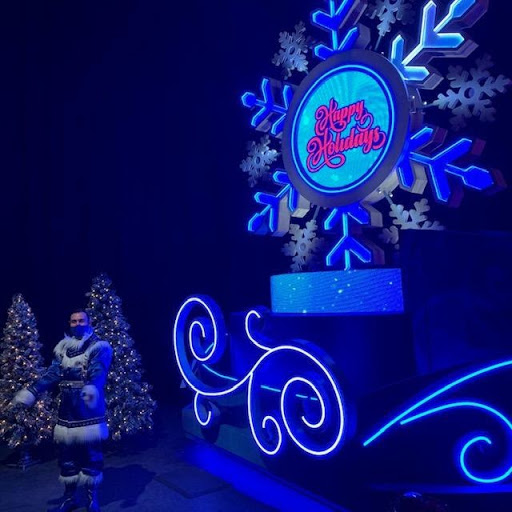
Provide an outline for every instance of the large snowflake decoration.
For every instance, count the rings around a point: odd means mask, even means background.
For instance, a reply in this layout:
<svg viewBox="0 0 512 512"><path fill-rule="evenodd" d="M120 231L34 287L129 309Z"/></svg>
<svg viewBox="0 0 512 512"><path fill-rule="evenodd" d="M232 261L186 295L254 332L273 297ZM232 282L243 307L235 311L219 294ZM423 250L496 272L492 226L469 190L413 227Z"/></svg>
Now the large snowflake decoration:
<svg viewBox="0 0 512 512"><path fill-rule="evenodd" d="M279 36L279 42L281 46L279 53L276 53L272 61L276 66L281 66L283 70L283 75L285 79L289 78L294 70L301 72L308 72L308 66L307 53L309 49L309 41L305 34L306 28L305 23L301 22L296 25L294 33L281 32Z"/></svg>
<svg viewBox="0 0 512 512"><path fill-rule="evenodd" d="M295 224L290 224L290 229L291 241L284 245L282 251L287 256L292 256L292 263L290 267L293 272L298 272L307 268L314 269L319 263L319 252L323 246L324 240L316 235L318 227L316 220L312 219L306 223L306 227L301 229L299 225Z"/></svg>
<svg viewBox="0 0 512 512"><path fill-rule="evenodd" d="M496 108L492 106L492 99L499 93L505 92L505 88L511 84L511 80L502 75L493 78L489 70L494 66L490 55L486 55L482 58L476 60L476 66L467 71L461 66L450 66L447 77L451 84L451 89L445 94L440 94L433 104L442 109L449 109L454 113L450 123L454 129L458 130L466 126L466 120L474 116L485 122L495 121Z"/></svg>
<svg viewBox="0 0 512 512"><path fill-rule="evenodd" d="M420 197L413 209L391 204L391 224L385 227L379 206L397 189L421 196L428 194L441 205L458 206L466 189L491 192L505 185L500 174L476 163L484 145L480 140L456 136L436 124L435 111L422 96L429 97L446 77L431 65L441 58L468 58L478 46L462 31L473 26L486 12L487 3L483 0L426 0L418 15L418 30L415 34L391 33L399 20L402 27L413 18L409 0L373 0L371 7L367 0L326 0L325 7L313 11L309 21L316 32L310 39L303 24L296 25L294 33L280 33L281 50L274 58L274 64L284 67L285 81L263 77L257 92L245 92L241 103L252 111L251 126L281 145L282 162L274 152L269 162L254 148L242 165L253 186L263 175L272 175L267 188L254 194L258 208L247 224L250 233L292 237L282 251L293 258L292 270L302 270L322 249L316 241L319 231L325 241L324 266L351 268L356 265L382 263L383 250L371 241L369 228L381 228L380 243L398 244L400 229L441 229L441 224L427 220L426 212L431 208L425 197ZM496 112L489 101L510 82L501 75L494 79L490 73L491 59L485 56L468 72L459 67L449 67L450 92L438 95L435 106L452 109L457 120L449 128L459 128L463 119L473 116L484 122L493 118ZM365 12L370 18L379 20L375 34L360 22ZM388 34L389 47L386 55L376 52L377 48ZM305 59L308 50L319 61L314 66ZM295 80L294 70L305 72L306 77ZM263 146L263 155L270 147L268 141Z"/></svg>
<svg viewBox="0 0 512 512"><path fill-rule="evenodd" d="M248 144L248 156L241 162L240 167L243 172L248 174L249 187L254 187L260 179L270 180L271 176L269 172L271 166L277 159L279 154L278 151L269 147L270 143L270 138L267 134L261 138L259 143L252 141Z"/></svg>

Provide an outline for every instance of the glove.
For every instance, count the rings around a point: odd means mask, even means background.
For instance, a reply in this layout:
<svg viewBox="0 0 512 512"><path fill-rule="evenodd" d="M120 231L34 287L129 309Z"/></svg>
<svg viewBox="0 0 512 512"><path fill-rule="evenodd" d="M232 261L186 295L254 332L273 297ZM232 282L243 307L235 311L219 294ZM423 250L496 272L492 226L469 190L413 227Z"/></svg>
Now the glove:
<svg viewBox="0 0 512 512"><path fill-rule="evenodd" d="M32 392L27 389L23 389L18 391L9 405L14 406L18 404L22 404L28 407L30 407L34 404L36 400L36 396Z"/></svg>
<svg viewBox="0 0 512 512"><path fill-rule="evenodd" d="M97 386L88 384L90 385L85 385L82 389L81 393L81 397L84 402L86 406L92 409L96 408L97 404L98 404L99 394Z"/></svg>

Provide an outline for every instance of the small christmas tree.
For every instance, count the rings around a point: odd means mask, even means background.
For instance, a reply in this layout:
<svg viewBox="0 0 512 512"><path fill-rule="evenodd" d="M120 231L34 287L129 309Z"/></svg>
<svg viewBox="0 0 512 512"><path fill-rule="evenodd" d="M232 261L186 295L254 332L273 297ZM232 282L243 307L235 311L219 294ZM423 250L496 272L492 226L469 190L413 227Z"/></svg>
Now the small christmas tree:
<svg viewBox="0 0 512 512"><path fill-rule="evenodd" d="M121 300L111 288L112 282L106 274L101 274L93 280L91 292L87 294L89 298L87 309L97 336L109 342L113 349L113 358L108 377L106 388L107 412L108 423L112 439L119 440L125 435L153 428L153 413L156 407L156 402L150 396L151 386L142 380L143 372L141 358L134 346L134 342L128 332L130 326L126 321L121 310Z"/></svg>
<svg viewBox="0 0 512 512"><path fill-rule="evenodd" d="M42 440L51 436L55 420L55 403L47 393L43 394L32 408L28 408L20 404L14 406L10 405L16 393L30 384L40 377L43 369L43 361L40 351L41 347L35 317L31 309L20 294L13 296L12 304L8 311L8 317L0 343L0 438L7 441L9 448L21 448L22 452L20 462L21 466L27 464L28 450L31 446L39 444Z"/></svg>

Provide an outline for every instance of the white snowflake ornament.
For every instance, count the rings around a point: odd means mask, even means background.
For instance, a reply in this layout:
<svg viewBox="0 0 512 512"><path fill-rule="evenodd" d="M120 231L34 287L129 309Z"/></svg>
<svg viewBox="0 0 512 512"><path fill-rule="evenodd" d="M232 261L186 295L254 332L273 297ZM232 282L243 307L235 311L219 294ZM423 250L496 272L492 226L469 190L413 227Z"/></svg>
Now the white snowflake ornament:
<svg viewBox="0 0 512 512"><path fill-rule="evenodd" d="M299 272L303 270L307 267L311 268L319 263L318 256L324 244L324 240L317 237L317 223L314 219L307 222L305 228L301 229L299 225L291 223L289 232L291 236L292 241L285 244L282 249L283 254L292 257L292 263L290 267L293 272Z"/></svg>
<svg viewBox="0 0 512 512"><path fill-rule="evenodd" d="M240 167L243 172L248 174L249 187L254 187L260 179L270 180L270 167L277 159L279 155L278 151L269 147L270 142L270 138L267 134L261 138L259 143L252 141L248 144L248 156L241 162Z"/></svg>
<svg viewBox="0 0 512 512"><path fill-rule="evenodd" d="M476 60L476 66L467 71L460 66L450 66L447 77L451 83L451 87L446 94L439 94L437 99L432 103L442 110L451 109L453 116L450 122L454 130L459 130L467 125L466 120L472 117L477 117L480 121L487 122L494 121L496 110L492 105L491 99L495 97L498 92L503 93L506 87L511 84L511 80L502 75L495 78L491 76L489 69L493 67L494 63L489 55L485 55L483 58Z"/></svg>
<svg viewBox="0 0 512 512"><path fill-rule="evenodd" d="M379 34L379 41L377 44L377 48L380 42L380 41L386 34L390 32L392 25L399 21L403 24L407 24L412 23L414 16L414 12L412 9L412 5L405 0L376 0L375 4L370 4L367 16L373 19L378 18L380 22L377 27Z"/></svg>
<svg viewBox="0 0 512 512"><path fill-rule="evenodd" d="M386 244L394 245L395 249L399 249L400 230L435 230L440 231L446 229L437 221L429 221L426 213L430 211L430 207L428 203L428 199L424 198L414 203L414 209L406 210L404 206L399 204L393 204L389 198L390 206L390 211L389 215L393 218L393 225L388 228L384 228L380 234L379 239Z"/></svg>
<svg viewBox="0 0 512 512"><path fill-rule="evenodd" d="M306 57L309 47L308 41L305 34L306 28L305 23L301 22L294 27L295 31L291 34L287 32L281 32L279 36L279 41L282 48L274 56L272 63L283 68L283 75L285 79L289 78L294 70L307 73L308 71L308 61Z"/></svg>
<svg viewBox="0 0 512 512"><path fill-rule="evenodd" d="M412 229L437 230L444 230L444 227L437 221L431 222L425 214L426 212L430 211L430 207L428 203L428 199L424 198L414 203L414 208L407 211L403 205L391 203L390 217L394 218L393 224L400 227L401 230Z"/></svg>
<svg viewBox="0 0 512 512"><path fill-rule="evenodd" d="M384 228L379 236L379 238L383 243L387 244L391 244L398 248L399 234L399 229L395 225L388 227Z"/></svg>

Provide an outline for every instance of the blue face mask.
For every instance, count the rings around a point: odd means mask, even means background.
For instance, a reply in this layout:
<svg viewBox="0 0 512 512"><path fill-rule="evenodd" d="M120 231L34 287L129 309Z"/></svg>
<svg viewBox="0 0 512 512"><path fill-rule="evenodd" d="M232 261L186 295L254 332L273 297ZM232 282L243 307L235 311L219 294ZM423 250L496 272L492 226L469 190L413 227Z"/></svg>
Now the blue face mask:
<svg viewBox="0 0 512 512"><path fill-rule="evenodd" d="M78 326L74 326L70 327L70 334L74 337L78 339L79 339L83 337L90 332L91 328L90 326L86 325L76 325Z"/></svg>

